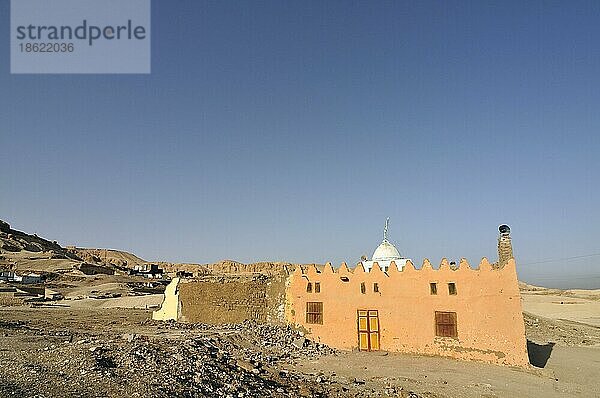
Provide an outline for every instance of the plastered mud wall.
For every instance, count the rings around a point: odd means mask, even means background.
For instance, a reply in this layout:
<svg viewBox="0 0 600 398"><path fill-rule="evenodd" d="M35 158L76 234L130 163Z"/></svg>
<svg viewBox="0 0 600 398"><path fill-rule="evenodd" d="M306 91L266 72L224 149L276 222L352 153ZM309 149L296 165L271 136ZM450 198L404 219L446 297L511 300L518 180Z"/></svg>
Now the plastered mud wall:
<svg viewBox="0 0 600 398"><path fill-rule="evenodd" d="M269 277L264 275L244 276L226 275L228 276L213 276L180 281L178 287L180 316L180 320L186 322L199 322L213 324L242 322L248 319L263 323L285 323L284 303L285 299L285 285L286 275L276 275Z"/></svg>
<svg viewBox="0 0 600 398"><path fill-rule="evenodd" d="M152 315L152 319L165 321L168 320L179 320L180 316L179 286L180 278L175 278L166 286L164 294L164 299L160 309L154 311Z"/></svg>
<svg viewBox="0 0 600 398"><path fill-rule="evenodd" d="M286 316L289 323L307 330L310 338L341 349L355 349L359 346L357 310L378 310L380 350L445 356L515 366L527 366L528 360L523 318L514 259L509 259L504 267L492 267L486 259L482 260L477 269L472 269L464 259L457 268L451 268L445 258L438 269L433 269L429 261L425 260L421 269L416 269L409 261L401 272L393 263L386 274L376 264L370 272L365 272L361 264L351 271L344 263L339 270L334 270L329 263L320 273L314 266L303 271L299 268L290 276L287 287ZM457 337L440 337L436 335L435 311L456 313ZM322 302L322 324L307 323L307 302ZM450 294L447 283L454 283L456 294ZM431 294L430 283L436 283L437 295ZM320 288L318 294L313 287L318 281ZM312 283L312 292L307 292L307 283Z"/></svg>

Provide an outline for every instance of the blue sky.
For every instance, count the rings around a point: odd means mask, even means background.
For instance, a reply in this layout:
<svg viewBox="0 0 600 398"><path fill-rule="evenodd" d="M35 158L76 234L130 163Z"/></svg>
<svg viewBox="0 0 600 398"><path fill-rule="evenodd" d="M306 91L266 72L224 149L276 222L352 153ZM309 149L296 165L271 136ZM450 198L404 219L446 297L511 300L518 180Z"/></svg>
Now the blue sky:
<svg viewBox="0 0 600 398"><path fill-rule="evenodd" d="M148 75L10 75L9 70L9 1L1 1L0 76L0 216L17 228L68 244L129 250L148 260L211 262L227 258L241 261L276 260L298 262L356 262L362 254L370 255L380 241L385 217L391 217L389 236L403 254L416 261L467 258L473 266L484 256L496 260L497 225L510 224L520 279L549 286L600 288L600 255L599 233L600 69L600 2L453 2L253 2L153 1L152 6L152 73Z"/></svg>

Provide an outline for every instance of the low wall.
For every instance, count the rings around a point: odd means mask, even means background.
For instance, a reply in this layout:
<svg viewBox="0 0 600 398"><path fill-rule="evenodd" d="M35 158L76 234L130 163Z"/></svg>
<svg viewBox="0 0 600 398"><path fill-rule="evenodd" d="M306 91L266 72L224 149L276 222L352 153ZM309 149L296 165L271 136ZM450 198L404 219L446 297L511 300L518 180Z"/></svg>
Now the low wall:
<svg viewBox="0 0 600 398"><path fill-rule="evenodd" d="M227 323L238 323L248 319L263 323L285 323L284 309L285 291L285 275L267 276L263 275L241 276L228 275L226 276L210 276L188 280L181 280L178 287L180 311L180 320L186 322L199 322L212 324Z"/></svg>

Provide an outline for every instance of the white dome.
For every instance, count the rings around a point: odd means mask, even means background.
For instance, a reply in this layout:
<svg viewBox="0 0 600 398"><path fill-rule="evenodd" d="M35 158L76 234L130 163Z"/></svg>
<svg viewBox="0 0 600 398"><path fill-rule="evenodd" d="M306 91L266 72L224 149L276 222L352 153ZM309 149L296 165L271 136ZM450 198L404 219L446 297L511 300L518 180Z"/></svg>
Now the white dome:
<svg viewBox="0 0 600 398"><path fill-rule="evenodd" d="M402 258L399 252L395 247L395 246L385 239L375 250L372 257L372 261L393 260L400 259Z"/></svg>

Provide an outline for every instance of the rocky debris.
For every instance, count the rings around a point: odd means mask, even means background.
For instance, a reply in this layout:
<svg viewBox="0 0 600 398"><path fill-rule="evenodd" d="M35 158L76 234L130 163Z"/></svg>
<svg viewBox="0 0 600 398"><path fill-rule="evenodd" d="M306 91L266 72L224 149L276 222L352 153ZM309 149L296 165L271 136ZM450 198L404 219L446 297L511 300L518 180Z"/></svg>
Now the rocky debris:
<svg viewBox="0 0 600 398"><path fill-rule="evenodd" d="M27 322L23 321L8 321L0 320L0 329L7 329L16 330L29 329L28 325L27 327Z"/></svg>
<svg viewBox="0 0 600 398"><path fill-rule="evenodd" d="M117 298L122 296L122 293L116 292L102 292L92 291L88 296L89 298L94 299L106 299Z"/></svg>
<svg viewBox="0 0 600 398"><path fill-rule="evenodd" d="M336 350L326 345L305 338L302 332L294 329L288 325L276 325L262 324L249 320L236 324L213 325L201 323L191 324L187 323L161 322L148 320L147 323L155 323L159 329L209 331L217 331L224 336L223 341L233 341L241 338L250 345L249 350L260 348L260 352L266 357L268 362L276 362L283 359L295 359L308 356L315 357L322 355L335 355Z"/></svg>
<svg viewBox="0 0 600 398"><path fill-rule="evenodd" d="M216 326L167 323L152 336L128 332L120 334L75 334L71 331L54 331L28 327L27 322L0 322L0 332L4 332L0 354L0 396L37 397L186 397L222 397L233 398L256 397L419 397L397 386L377 386L369 380L349 380L332 373L307 374L290 367L296 357L316 359L323 355L336 355L336 351L326 346L307 339L300 332L285 326L259 325L253 322ZM5 348L14 347L16 341L28 341L26 347L20 350ZM157 327L149 321L143 321L141 327ZM41 333L44 338L34 338Z"/></svg>
<svg viewBox="0 0 600 398"><path fill-rule="evenodd" d="M112 267L108 266L93 264L82 262L77 268L86 275L95 275L99 274L114 275L115 271Z"/></svg>
<svg viewBox="0 0 600 398"><path fill-rule="evenodd" d="M524 319L527 338L538 343L543 343L550 342L568 346L589 345L595 345L600 344L600 328L574 322L563 320L556 321L533 315L524 312Z"/></svg>

